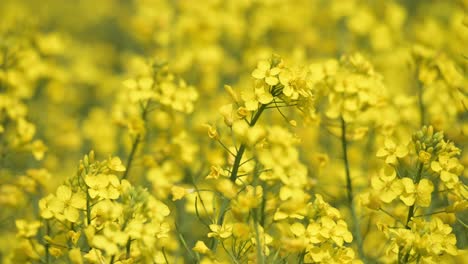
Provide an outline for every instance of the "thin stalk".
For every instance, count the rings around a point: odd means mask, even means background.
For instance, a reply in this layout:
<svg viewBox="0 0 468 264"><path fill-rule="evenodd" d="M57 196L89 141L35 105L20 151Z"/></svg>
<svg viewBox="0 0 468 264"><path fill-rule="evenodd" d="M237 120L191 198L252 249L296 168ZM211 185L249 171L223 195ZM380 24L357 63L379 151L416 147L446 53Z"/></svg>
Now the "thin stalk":
<svg viewBox="0 0 468 264"><path fill-rule="evenodd" d="M245 143L242 143L239 148L235 156L235 158L231 172L230 179L234 184L236 180L241 163L242 158L244 153L247 146ZM225 215L229 206L230 201L226 198L222 203L219 211L219 215L216 224L221 225L223 224ZM267 106L262 104L254 115L249 123L249 126L252 127L256 124L261 115ZM217 245L217 240L213 238L210 248L215 252Z"/></svg>
<svg viewBox="0 0 468 264"><path fill-rule="evenodd" d="M351 212L353 223L352 222L353 230L353 236L355 237L359 255L365 261L365 256L363 250L363 244L361 234L359 221L356 210L353 200L354 195L353 194L353 190L352 181L350 173L350 168L348 156L348 149L346 137L346 124L343 118L341 118L341 142L345 169L346 179L347 201Z"/></svg>
<svg viewBox="0 0 468 264"><path fill-rule="evenodd" d="M257 260L259 264L263 264L265 263L264 258L262 247L263 247L262 244L260 237L259 228L258 229L259 224L257 220L256 221L257 216L254 216L254 226L255 236L257 251ZM254 215L258 214L255 211Z"/></svg>
<svg viewBox="0 0 468 264"><path fill-rule="evenodd" d="M135 138L132 144L131 150L127 160L126 167L126 169L123 174L122 179L127 179L134 157L135 154L137 149L140 142L141 134L138 134Z"/></svg>
<svg viewBox="0 0 468 264"><path fill-rule="evenodd" d="M418 79L419 66L416 66L413 77L416 84L417 93L418 103L419 112L420 118L420 125L421 127L425 125L427 120L426 119L426 111L425 106L423 101L424 89L422 82Z"/></svg>
<svg viewBox="0 0 468 264"><path fill-rule="evenodd" d="M140 132L139 134L137 134L132 144L131 150L128 157L126 165L126 169L123 174L122 179L127 179L133 162L136 151L140 143L142 135ZM148 112L150 101L151 100L148 100L142 110L141 117L144 123L146 119Z"/></svg>
<svg viewBox="0 0 468 264"><path fill-rule="evenodd" d="M230 177L230 179L233 183L236 180L241 161L246 148L246 144L242 143L240 146L235 158L232 170ZM249 124L250 127L253 127L257 122L262 113L265 109L266 105L262 104L258 110L252 118L252 119Z"/></svg>
<svg viewBox="0 0 468 264"><path fill-rule="evenodd" d="M259 207L261 208L256 208L251 211L253 220L255 234L257 253L257 263L262 264L266 263L265 262L265 257L264 259L262 240L261 242L259 228L260 223L259 219L262 219L264 214L263 210L264 206ZM258 164L255 165L254 173L254 177L253 184L256 186L260 186L262 185L257 185L259 180L259 177ZM256 189L254 186L254 195L256 198L257 194ZM265 197L263 194L261 198Z"/></svg>
<svg viewBox="0 0 468 264"><path fill-rule="evenodd" d="M410 229L409 224L409 223L413 217L415 212L415 204L411 205L408 211L407 218L405 226L406 229ZM422 178L423 164L422 162L419 162L418 166L418 170L416 175L414 179L415 184L418 184ZM410 252L407 252L404 257L404 259L402 263L408 263L409 258L410 256ZM400 247L399 254L400 256L400 251L402 250ZM400 263L400 258L399 261Z"/></svg>
<svg viewBox="0 0 468 264"><path fill-rule="evenodd" d="M425 112L426 114L425 106L423 100L423 86L421 82L417 80L418 104L420 115L420 125L423 126L426 124L426 117Z"/></svg>
<svg viewBox="0 0 468 264"><path fill-rule="evenodd" d="M46 263L50 263L50 254L49 250L50 246L49 242L47 240L45 247L45 261ZM46 234L49 238L50 236L50 225L48 220L46 220Z"/></svg>
<svg viewBox="0 0 468 264"><path fill-rule="evenodd" d="M129 259L130 257L131 243L132 241L130 237L129 238L126 245L126 259Z"/></svg>
<svg viewBox="0 0 468 264"><path fill-rule="evenodd" d="M91 209L90 200L91 198L89 194L88 189L86 189L86 213L87 225L89 226L91 223Z"/></svg>
<svg viewBox="0 0 468 264"><path fill-rule="evenodd" d="M408 225L411 219L414 215L415 210L415 206L414 204L409 208L406 222L405 227L406 229L410 229L410 227ZM418 169L416 176L414 180L415 184L418 184L420 181L422 176L423 164L422 162L419 162Z"/></svg>

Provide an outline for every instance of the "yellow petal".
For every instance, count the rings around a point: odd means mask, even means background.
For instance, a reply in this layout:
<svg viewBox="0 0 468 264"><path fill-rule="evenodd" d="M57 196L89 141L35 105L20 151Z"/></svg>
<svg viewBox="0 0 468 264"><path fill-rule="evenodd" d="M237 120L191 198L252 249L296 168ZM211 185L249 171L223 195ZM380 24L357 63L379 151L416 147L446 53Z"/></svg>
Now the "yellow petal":
<svg viewBox="0 0 468 264"><path fill-rule="evenodd" d="M71 189L67 186L66 185L62 185L58 187L56 193L57 198L63 201L67 201L71 198L72 194L72 193Z"/></svg>
<svg viewBox="0 0 468 264"><path fill-rule="evenodd" d="M291 232L295 235L299 237L303 235L305 232L305 227L300 223L296 223L298 222L294 223L290 226L290 228Z"/></svg>
<svg viewBox="0 0 468 264"><path fill-rule="evenodd" d="M442 167L441 167L439 162L435 161L434 160L431 164L431 169L435 172L440 172L442 169Z"/></svg>

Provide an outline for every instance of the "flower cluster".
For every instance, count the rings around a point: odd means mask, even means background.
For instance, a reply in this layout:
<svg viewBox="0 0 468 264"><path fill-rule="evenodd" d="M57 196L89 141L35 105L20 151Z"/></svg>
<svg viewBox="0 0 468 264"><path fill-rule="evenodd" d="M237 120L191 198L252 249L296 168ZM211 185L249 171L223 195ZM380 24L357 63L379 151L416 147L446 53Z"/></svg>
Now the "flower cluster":
<svg viewBox="0 0 468 264"><path fill-rule="evenodd" d="M382 80L382 76L376 73L371 63L364 58L361 54L358 53L347 56L343 56L339 62L335 61L327 62L328 69L324 78L325 84L330 90L328 97L328 107L326 111L326 117L333 119L342 118L345 122L350 123L355 122L364 112L376 107L381 99L384 88Z"/></svg>
<svg viewBox="0 0 468 264"><path fill-rule="evenodd" d="M385 158L386 166L379 174L371 178L371 191L361 197L363 202L367 207L380 211L393 218L392 222L380 223L379 228L392 243L387 248L388 252L400 261L412 262L417 260L434 261L446 255L457 255L457 251L455 246L456 238L452 233L452 228L435 215L440 214L450 214L456 217L454 213L466 210L466 185L459 179L464 169L457 157L461 151L451 142L446 140L442 132L434 132L433 126L425 127L413 134L410 151L405 151L405 155L398 155L389 162L389 158L379 154L388 149L388 143L377 155ZM400 202L400 206L395 205L396 201ZM426 222L423 217L430 219ZM393 149L397 148L393 142ZM439 193L434 193L435 189Z"/></svg>
<svg viewBox="0 0 468 264"><path fill-rule="evenodd" d="M77 174L66 183L59 186L54 194L50 194L39 201L40 215L40 221L28 222L24 220L17 220L18 236L25 239L18 249L26 253L15 256L18 261L60 261L68 259L74 263L83 263L122 262L134 260L162 263L163 259L162 249L165 244L161 239L167 237L171 226L165 221L170 212L166 205L149 194L146 190L139 187L133 187L127 180L120 180L119 175L126 169L117 157L110 158L101 162L95 160L93 151L80 162Z"/></svg>
<svg viewBox="0 0 468 264"><path fill-rule="evenodd" d="M0 263L201 263L465 263L468 255L466 235L468 199L466 183L468 162L467 89L467 1L263 0L136 0L74 1L0 0Z"/></svg>

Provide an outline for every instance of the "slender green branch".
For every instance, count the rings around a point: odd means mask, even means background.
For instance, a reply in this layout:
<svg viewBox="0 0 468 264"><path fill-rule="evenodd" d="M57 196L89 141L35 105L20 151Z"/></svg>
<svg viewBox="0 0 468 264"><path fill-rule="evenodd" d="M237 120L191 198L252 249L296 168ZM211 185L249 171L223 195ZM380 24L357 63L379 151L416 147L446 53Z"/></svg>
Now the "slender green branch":
<svg viewBox="0 0 468 264"><path fill-rule="evenodd" d="M264 212L263 213L264 206L260 206L260 208L256 208L251 211L252 212L252 216L255 234L256 245L257 253L257 263L264 264L265 262L265 258L264 258L262 242L260 238L260 234L259 230L260 220L261 219L263 218ZM255 165L254 173L254 177L253 184L257 186L259 179L259 174L262 172L258 170L258 164ZM254 186L254 195L256 198L257 194L257 190ZM264 195L261 196L264 197Z"/></svg>
<svg viewBox="0 0 468 264"><path fill-rule="evenodd" d="M263 251L262 246L263 248L262 243L260 238L259 227L258 229L259 224L257 219L258 217L257 215L258 211L257 209L255 213L254 211L254 227L256 244L257 252L257 263L264 264L264 262L265 264Z"/></svg>
<svg viewBox="0 0 468 264"><path fill-rule="evenodd" d="M128 157L126 165L126 169L123 174L122 179L126 179L128 178L132 163L133 163L134 157L136 153L136 151L141 141L142 135L140 132L139 134L137 134L132 144L131 150ZM145 123L150 103L149 99L144 106L142 108L141 118Z"/></svg>
<svg viewBox="0 0 468 264"><path fill-rule="evenodd" d="M345 171L346 179L347 201L351 212L353 223L352 222L353 230L353 236L355 237L359 255L365 261L365 257L363 249L363 243L361 235L359 220L357 214L355 206L353 199L354 198L353 191L352 181L350 172L350 168L348 156L348 149L346 135L346 123L342 117L341 120L341 141L343 156Z"/></svg>
<svg viewBox="0 0 468 264"><path fill-rule="evenodd" d="M468 229L468 224L464 223L462 220L457 217L456 218L457 222L458 222L466 229Z"/></svg>
<svg viewBox="0 0 468 264"><path fill-rule="evenodd" d="M132 241L130 237L129 238L126 245L126 258L128 259L130 258L131 248L131 243Z"/></svg>
<svg viewBox="0 0 468 264"><path fill-rule="evenodd" d="M407 218L405 226L406 229L410 229L409 223L413 217L415 212L415 206L414 204L410 206L408 211ZM422 178L423 164L422 162L419 162L418 167L417 173L413 180L416 183L414 184L418 184ZM408 263L410 255L410 254L409 250L404 256L403 262L401 263ZM399 253L399 262L400 264L401 252L402 248L400 246Z"/></svg>
<svg viewBox="0 0 468 264"><path fill-rule="evenodd" d="M49 251L50 245L49 241L46 241L45 248L45 261L46 263L50 263L50 253ZM46 233L47 237L50 237L50 227L49 220L45 220L46 222Z"/></svg>
<svg viewBox="0 0 468 264"><path fill-rule="evenodd" d="M231 172L230 176L230 180L235 183L238 176L238 173L243 155L247 146L245 143L242 143L239 148L235 156L235 158ZM226 198L222 203L219 211L219 215L216 224L221 225L223 224L225 215L229 206L230 201ZM261 115L268 105L262 104L254 115L249 123L249 126L252 127L256 124ZM212 239L211 248L215 252L217 245L216 239Z"/></svg>
<svg viewBox="0 0 468 264"><path fill-rule="evenodd" d="M426 124L426 114L425 106L423 100L423 86L421 82L417 80L417 84L418 100L418 104L420 115L420 125L423 126Z"/></svg>
<svg viewBox="0 0 468 264"><path fill-rule="evenodd" d="M409 224L409 223L414 215L415 209L415 204L411 205L409 209L405 226L406 229L410 229ZM417 184L420 182L422 175L423 167L423 163L421 162L419 162L418 169L416 176L414 179L415 184Z"/></svg>
<svg viewBox="0 0 468 264"><path fill-rule="evenodd" d="M86 189L86 213L87 225L89 226L91 223L91 208L90 201L91 197L90 197L88 189Z"/></svg>
<svg viewBox="0 0 468 264"><path fill-rule="evenodd" d="M122 179L127 179L134 157L135 154L137 149L140 142L141 134L137 134L132 144L131 150L127 160L126 167L126 169L123 174Z"/></svg>
<svg viewBox="0 0 468 264"><path fill-rule="evenodd" d="M217 139L217 141L228 153L234 157L237 156L230 150L229 149L225 144L224 145L220 139Z"/></svg>
<svg viewBox="0 0 468 264"><path fill-rule="evenodd" d="M163 246L162 250L163 256L165 260L165 263L168 264L169 264L169 262L165 252L165 248Z"/></svg>
<svg viewBox="0 0 468 264"><path fill-rule="evenodd" d="M240 146L235 158L232 171L230 177L230 179L233 183L236 180L241 161L246 148L246 144L242 143ZM255 125L265 108L267 106L262 104L253 117L249 124L250 127L253 127Z"/></svg>

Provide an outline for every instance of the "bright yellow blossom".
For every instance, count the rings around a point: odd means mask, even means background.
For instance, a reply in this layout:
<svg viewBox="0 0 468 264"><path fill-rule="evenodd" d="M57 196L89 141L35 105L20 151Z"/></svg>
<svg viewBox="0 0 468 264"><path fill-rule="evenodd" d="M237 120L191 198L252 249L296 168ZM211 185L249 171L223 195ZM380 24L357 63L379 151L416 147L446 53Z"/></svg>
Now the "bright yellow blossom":
<svg viewBox="0 0 468 264"><path fill-rule="evenodd" d="M397 179L395 171L391 171L389 176L385 173L387 173L383 168L377 177L372 177L371 181L371 185L373 189L377 192L377 194L381 201L388 203L392 202L396 198L402 193L404 187L401 181Z"/></svg>
<svg viewBox="0 0 468 264"><path fill-rule="evenodd" d="M463 166L459 162L457 158L453 157L449 157L448 155L443 154L438 156L438 160L431 163L431 169L435 172L439 174L441 179L449 188L454 186L454 184L458 182L458 175L463 171Z"/></svg>
<svg viewBox="0 0 468 264"><path fill-rule="evenodd" d="M392 140L387 138L384 143L384 147L378 150L376 156L380 158L385 158L385 162L388 164L396 164L397 160L397 158L401 158L405 157L408 153L408 151L406 147L402 146L397 146Z"/></svg>
<svg viewBox="0 0 468 264"><path fill-rule="evenodd" d="M18 230L18 236L26 238L30 238L35 236L37 234L38 230L41 226L41 224L39 221L27 222L26 220L22 219L15 221L16 227Z"/></svg>
<svg viewBox="0 0 468 264"><path fill-rule="evenodd" d="M119 190L120 186L120 181L116 175L110 174L100 174L96 175L86 175L84 180L88 187L89 187L88 192L90 197L93 198L99 197L105 199L115 199L119 198L120 194Z"/></svg>
<svg viewBox="0 0 468 264"><path fill-rule="evenodd" d="M194 247L193 248L194 251L199 253L202 254L206 254L210 252L210 250L203 241L197 241Z"/></svg>
<svg viewBox="0 0 468 264"><path fill-rule="evenodd" d="M215 224L210 224L209 227L211 231L212 232L208 233L208 237L217 237L223 239L225 239L231 236L232 234L232 225L228 224L223 225L223 226Z"/></svg>
<svg viewBox="0 0 468 264"><path fill-rule="evenodd" d="M114 171L121 172L126 170L124 165L122 163L120 159L121 158L115 157L111 158L109 158L108 165L109 168Z"/></svg>
<svg viewBox="0 0 468 264"><path fill-rule="evenodd" d="M274 85L278 84L279 81L278 76L282 70L278 67L274 66L272 66L270 62L265 60L259 62L256 69L252 72L252 77L253 77L259 80L263 80L269 85Z"/></svg>
<svg viewBox="0 0 468 264"><path fill-rule="evenodd" d="M79 192L75 193L66 185L62 185L57 188L56 194L50 202L49 207L54 214L58 219L65 219L71 222L77 222L79 219L80 211L86 209L86 199L84 193Z"/></svg>
<svg viewBox="0 0 468 264"><path fill-rule="evenodd" d="M172 200L174 201L182 199L187 193L187 189L179 186L173 186L171 189L172 196L173 196Z"/></svg>
<svg viewBox="0 0 468 264"><path fill-rule="evenodd" d="M431 200L431 194L434 188L432 182L426 179L422 179L418 184L415 184L412 179L406 177L400 180L404 187L402 194L401 193L400 198L408 207L415 204L422 207L429 207Z"/></svg>

